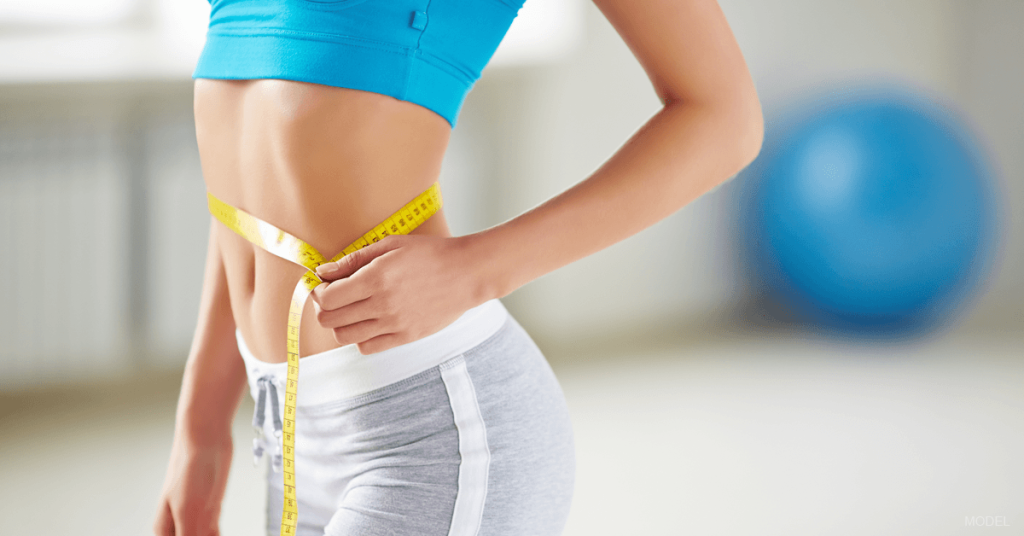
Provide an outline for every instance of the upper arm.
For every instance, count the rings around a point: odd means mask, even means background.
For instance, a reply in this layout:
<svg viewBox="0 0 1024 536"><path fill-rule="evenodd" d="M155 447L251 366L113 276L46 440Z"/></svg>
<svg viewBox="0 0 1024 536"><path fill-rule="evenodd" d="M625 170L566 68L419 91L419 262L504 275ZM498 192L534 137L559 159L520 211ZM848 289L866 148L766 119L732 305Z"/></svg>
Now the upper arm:
<svg viewBox="0 0 1024 536"><path fill-rule="evenodd" d="M760 117L760 110L753 84L741 52L723 13L715 0L594 0L595 4L614 27L641 64L651 81L658 96L665 105L678 102L702 105L716 105L727 102L729 106L751 107L749 111Z"/></svg>

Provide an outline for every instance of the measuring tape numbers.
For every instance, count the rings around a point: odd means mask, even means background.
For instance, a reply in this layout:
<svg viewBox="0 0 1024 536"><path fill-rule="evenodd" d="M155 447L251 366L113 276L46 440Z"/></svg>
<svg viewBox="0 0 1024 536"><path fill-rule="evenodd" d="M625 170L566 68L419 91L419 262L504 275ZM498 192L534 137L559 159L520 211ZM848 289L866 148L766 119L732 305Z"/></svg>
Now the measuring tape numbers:
<svg viewBox="0 0 1024 536"><path fill-rule="evenodd" d="M209 209L212 215L230 229L255 245L277 256L307 268L294 290L290 303L287 325L287 372L282 439L283 462L282 466L284 495L281 536L295 536L298 518L294 458L294 436L299 367L299 337L302 312L311 291L322 282L315 272L317 266L338 260L389 235L407 234L424 222L441 208L442 200L438 183L434 183L431 187L333 257L328 260L313 247L300 239L272 225L226 203L208 193Z"/></svg>

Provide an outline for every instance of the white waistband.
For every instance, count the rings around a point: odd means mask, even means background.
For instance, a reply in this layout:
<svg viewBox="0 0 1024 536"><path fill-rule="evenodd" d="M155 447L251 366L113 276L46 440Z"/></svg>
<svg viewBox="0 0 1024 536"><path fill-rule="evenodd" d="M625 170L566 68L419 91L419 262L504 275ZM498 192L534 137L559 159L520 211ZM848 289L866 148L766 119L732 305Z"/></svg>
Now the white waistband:
<svg viewBox="0 0 1024 536"><path fill-rule="evenodd" d="M499 300L493 299L467 311L454 322L436 333L415 341L377 353L366 355L361 354L356 345L348 345L301 358L297 406L304 406L344 399L366 393L415 375L469 350L481 343L500 329L510 315ZM287 362L269 363L258 360L248 348L240 332L236 330L238 347L245 363L251 391L255 399L258 392L256 382L259 377L272 376L282 387L287 371Z"/></svg>

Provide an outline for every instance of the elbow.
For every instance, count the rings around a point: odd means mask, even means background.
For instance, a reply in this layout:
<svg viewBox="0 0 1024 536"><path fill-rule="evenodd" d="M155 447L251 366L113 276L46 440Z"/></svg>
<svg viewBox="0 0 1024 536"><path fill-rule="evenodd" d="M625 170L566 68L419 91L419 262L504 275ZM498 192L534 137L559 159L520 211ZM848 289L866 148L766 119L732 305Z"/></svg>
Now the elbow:
<svg viewBox="0 0 1024 536"><path fill-rule="evenodd" d="M764 120L759 101L756 94L744 100L743 104L735 107L740 110L735 120L736 128L736 141L735 148L738 161L738 167L737 172L751 164L757 157L761 150L764 138Z"/></svg>
<svg viewBox="0 0 1024 536"><path fill-rule="evenodd" d="M747 113L738 118L734 118L730 123L734 126L729 131L729 141L732 151L728 163L723 163L727 170L722 178L721 175L719 185L730 181L736 177L746 168L753 163L760 153L762 147L764 135L764 121L758 104L755 108L755 113Z"/></svg>
<svg viewBox="0 0 1024 536"><path fill-rule="evenodd" d="M735 177L759 156L764 140L764 120L760 101L751 83L744 90L723 92L705 100L679 98L668 92L658 92L663 104L663 110L676 115L679 119L679 133L695 128L700 128L700 135L705 141L704 146L715 148L707 153L711 167L708 179L714 182L714 187Z"/></svg>
<svg viewBox="0 0 1024 536"><path fill-rule="evenodd" d="M750 165L760 153L764 138L764 121L760 101L752 88L747 92L737 92L729 96L696 103L676 98L661 98L666 109L676 109L701 116L706 119L707 132L719 150L715 153L720 156L719 164L726 168L730 177Z"/></svg>
<svg viewBox="0 0 1024 536"><path fill-rule="evenodd" d="M753 163L760 153L764 137L764 122L759 100L755 96L738 102L734 101L728 104L721 116L723 125L729 125L721 131L726 135L721 143L728 149L723 153L728 156L721 163L725 167L723 181L727 181L735 177L743 170Z"/></svg>

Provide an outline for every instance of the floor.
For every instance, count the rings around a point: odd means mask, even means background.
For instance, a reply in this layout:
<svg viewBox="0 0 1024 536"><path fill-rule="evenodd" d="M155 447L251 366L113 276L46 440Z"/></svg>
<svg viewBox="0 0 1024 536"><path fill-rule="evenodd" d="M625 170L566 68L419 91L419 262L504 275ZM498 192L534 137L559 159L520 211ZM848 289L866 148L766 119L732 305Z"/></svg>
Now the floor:
<svg viewBox="0 0 1024 536"><path fill-rule="evenodd" d="M578 481L566 536L642 535L865 535L1024 534L1024 335L939 336L926 341L896 345L852 345L796 336L722 335L705 342L587 360L562 358L555 363L573 414L578 456ZM45 397L29 397L0 406L0 534L140 535L149 533L171 440L176 386L173 378ZM225 536L260 533L263 506L260 471L249 462L251 404L246 400L235 422L236 452L220 527ZM989 527L964 526L988 519Z"/></svg>

